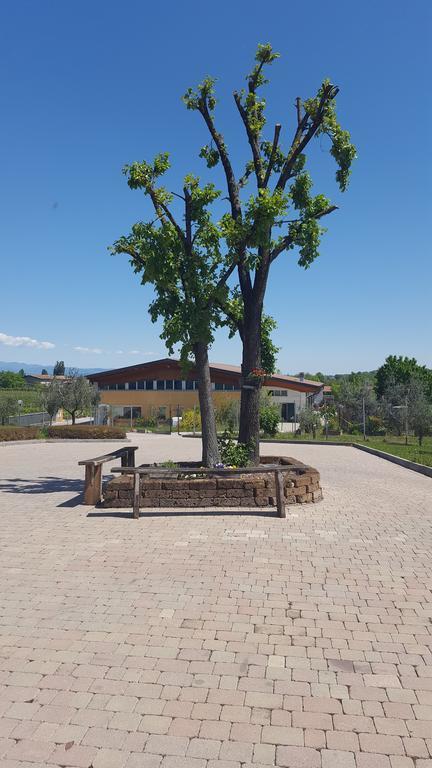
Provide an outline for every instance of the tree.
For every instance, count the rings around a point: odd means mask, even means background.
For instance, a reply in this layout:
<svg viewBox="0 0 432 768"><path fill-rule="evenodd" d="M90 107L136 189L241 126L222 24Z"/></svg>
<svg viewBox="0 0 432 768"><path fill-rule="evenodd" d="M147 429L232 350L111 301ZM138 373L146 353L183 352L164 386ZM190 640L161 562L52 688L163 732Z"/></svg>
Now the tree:
<svg viewBox="0 0 432 768"><path fill-rule="evenodd" d="M161 186L157 186L157 181L170 167L167 153L156 156L153 163L134 163L124 169L130 188L143 190L150 199L157 218L148 223L139 222L132 227L131 233L115 242L112 252L128 254L135 273L140 274L142 284L151 283L157 295L150 306L150 317L154 323L159 317L163 319L162 336L171 354L175 345L180 345L182 366L187 369L191 355L194 359L197 374L202 430L202 461L205 466L213 466L219 462L219 452L207 349L213 340L213 330L224 322L217 304L228 302L227 280L235 270L235 264L227 265L220 247L221 231L212 220L208 208L220 195L212 183L201 186L198 177L188 175L184 180L183 195L176 195L183 201L184 227L179 224L171 209L173 195Z"/></svg>
<svg viewBox="0 0 432 768"><path fill-rule="evenodd" d="M280 147L281 123L275 125L271 141L263 137L265 122L265 101L258 92L266 82L264 71L278 56L269 45L258 45L254 67L247 78L247 91L234 92L234 100L246 133L252 157L240 178L236 175L226 143L215 122L215 80L208 77L195 89L189 88L184 97L187 108L199 112L205 122L211 142L201 149L200 155L210 168L221 162L226 182L230 210L222 218L221 225L233 263L237 265L240 289L241 313L236 312L234 318L243 343L240 424L239 440L245 444L253 443L253 461L257 463L259 454L259 406L260 382L253 384L249 381L250 373L262 367L261 328L265 295L271 266L282 253L297 247L299 251L298 264L307 269L318 255L321 236L324 230L318 222L337 208L322 194L312 195L312 179L305 169L306 149L314 137L328 136L330 143L330 152L337 164L336 180L342 192L346 189L355 152L348 133L339 126L335 110L335 100L339 89L328 80L323 81L315 96L306 100L296 99L296 124L293 138L285 152ZM256 191L242 200L242 190L253 177ZM223 307L229 316L230 305Z"/></svg>
<svg viewBox="0 0 432 768"><path fill-rule="evenodd" d="M320 426L321 422L321 417L319 413L311 408L305 408L300 411L299 416L299 422L300 432L310 433L312 432L314 440L316 436L316 429Z"/></svg>
<svg viewBox="0 0 432 768"><path fill-rule="evenodd" d="M50 422L51 424L58 411L62 406L62 385L58 380L54 379L48 386L43 385L43 391L41 392L42 406L49 415L50 417Z"/></svg>
<svg viewBox="0 0 432 768"><path fill-rule="evenodd" d="M409 423L415 434L418 439L419 445L422 446L423 438L431 433L432 429L432 405L428 397L426 385L422 376L414 375L411 379L408 390L408 415Z"/></svg>
<svg viewBox="0 0 432 768"><path fill-rule="evenodd" d="M261 391L259 416L260 418L260 428L264 434L269 436L274 437L278 431L278 427L280 420L280 415L279 406L272 402L271 396L266 391Z"/></svg>
<svg viewBox="0 0 432 768"><path fill-rule="evenodd" d="M64 376L65 374L65 366L64 361L56 361L56 363L53 369L53 375L56 376Z"/></svg>
<svg viewBox="0 0 432 768"><path fill-rule="evenodd" d="M412 377L416 376L424 382L429 397L432 397L432 371L424 366L419 365L416 359L401 356L391 355L386 358L384 364L377 370L376 377L375 390L378 398L385 397L389 387L398 384L407 387Z"/></svg>
<svg viewBox="0 0 432 768"><path fill-rule="evenodd" d="M17 373L10 371L0 371L0 389L22 389L25 385L25 380L21 373Z"/></svg>
<svg viewBox="0 0 432 768"><path fill-rule="evenodd" d="M17 409L17 401L14 397L10 396L0 396L0 421L2 425L5 425L9 418L11 416L15 414Z"/></svg>
<svg viewBox="0 0 432 768"><path fill-rule="evenodd" d="M41 372L41 375L48 375L48 373L47 369L43 368Z"/></svg>
<svg viewBox="0 0 432 768"><path fill-rule="evenodd" d="M72 424L75 424L77 414L87 411L96 406L100 397L95 385L91 384L87 378L80 376L76 370L72 370L65 381L58 383L59 391L59 406L63 407L70 415L72 420Z"/></svg>
<svg viewBox="0 0 432 768"><path fill-rule="evenodd" d="M337 403L343 424L341 426L350 431L361 428L363 421L363 410L366 417L374 415L377 410L377 405L372 383L353 373L346 378L341 380L337 397Z"/></svg>

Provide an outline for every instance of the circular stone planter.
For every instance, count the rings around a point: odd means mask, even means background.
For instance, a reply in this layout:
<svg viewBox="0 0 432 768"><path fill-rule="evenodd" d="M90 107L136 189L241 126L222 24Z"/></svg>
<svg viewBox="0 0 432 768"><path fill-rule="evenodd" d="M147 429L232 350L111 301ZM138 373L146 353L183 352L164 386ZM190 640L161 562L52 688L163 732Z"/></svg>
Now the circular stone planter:
<svg viewBox="0 0 432 768"><path fill-rule="evenodd" d="M178 474L165 479L140 479L140 507L155 508L183 507L188 508L215 507L260 507L275 506L275 482L273 473L259 473L259 466L256 473L243 475L194 477L182 476L181 468L196 468L199 476L200 463L196 462L186 462L171 469L174 473L178 470ZM284 492L287 504L292 504L317 502L322 499L322 490L320 484L320 476L317 470L291 457L264 456L260 458L260 464L279 464L285 467L291 465L304 466L304 470L283 473L284 481ZM103 508L119 508L133 506L133 478L129 475L123 475L108 481L103 488ZM147 467L154 466L160 468L164 465L141 465Z"/></svg>

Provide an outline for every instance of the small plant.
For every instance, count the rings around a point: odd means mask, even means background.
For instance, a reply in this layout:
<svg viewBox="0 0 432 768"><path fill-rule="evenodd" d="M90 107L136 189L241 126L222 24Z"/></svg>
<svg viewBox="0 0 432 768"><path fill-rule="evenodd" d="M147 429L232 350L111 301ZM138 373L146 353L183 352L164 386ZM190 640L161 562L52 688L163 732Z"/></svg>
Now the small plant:
<svg viewBox="0 0 432 768"><path fill-rule="evenodd" d="M300 432L312 433L314 438L316 437L316 432L321 423L321 418L318 412L310 408L305 408L300 412L299 419Z"/></svg>
<svg viewBox="0 0 432 768"><path fill-rule="evenodd" d="M239 467L244 467L249 465L251 454L251 445L234 442L231 432L225 431L221 437L218 440L220 450L221 460L224 466Z"/></svg>
<svg viewBox="0 0 432 768"><path fill-rule="evenodd" d="M165 461L160 464L161 467L169 469L173 469L178 467L178 464L172 460L170 459Z"/></svg>

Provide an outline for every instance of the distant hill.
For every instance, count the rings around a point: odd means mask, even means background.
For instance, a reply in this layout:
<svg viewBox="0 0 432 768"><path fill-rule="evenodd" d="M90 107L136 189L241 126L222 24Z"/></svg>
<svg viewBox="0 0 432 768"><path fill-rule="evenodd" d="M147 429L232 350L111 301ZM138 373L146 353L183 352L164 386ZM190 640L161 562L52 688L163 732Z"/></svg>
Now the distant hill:
<svg viewBox="0 0 432 768"><path fill-rule="evenodd" d="M32 364L21 362L8 362L0 360L0 371L8 371L17 372L23 369L26 374L40 374L44 368L49 374L53 374L53 365L43 364ZM100 372L107 369L101 368L78 368L79 373L83 375ZM66 366L67 371L68 366Z"/></svg>

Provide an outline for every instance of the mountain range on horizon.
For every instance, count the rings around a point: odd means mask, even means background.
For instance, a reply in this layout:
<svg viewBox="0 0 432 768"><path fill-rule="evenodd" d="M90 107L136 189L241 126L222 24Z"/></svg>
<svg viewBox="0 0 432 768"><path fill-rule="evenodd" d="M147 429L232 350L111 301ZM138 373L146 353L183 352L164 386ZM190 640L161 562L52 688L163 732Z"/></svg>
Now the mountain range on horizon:
<svg viewBox="0 0 432 768"><path fill-rule="evenodd" d="M46 364L32 363L2 361L0 361L0 371L7 371L18 372L22 369L27 374L40 374L44 368L49 374L53 374L53 365ZM84 375L100 372L107 369L101 368L77 368L80 374ZM66 370L69 368L66 365Z"/></svg>

